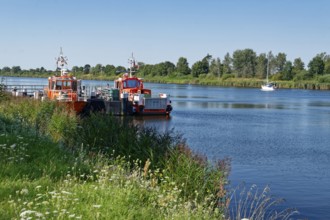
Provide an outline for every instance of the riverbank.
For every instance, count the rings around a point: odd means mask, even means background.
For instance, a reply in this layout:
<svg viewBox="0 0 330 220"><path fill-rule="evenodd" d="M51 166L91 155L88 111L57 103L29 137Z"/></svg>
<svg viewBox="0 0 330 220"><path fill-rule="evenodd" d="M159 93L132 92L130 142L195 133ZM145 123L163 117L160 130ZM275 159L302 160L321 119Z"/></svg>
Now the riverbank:
<svg viewBox="0 0 330 220"><path fill-rule="evenodd" d="M213 77L207 78L192 78L188 77L185 79L179 79L168 77L144 77L146 82L159 83L187 84L201 85L210 86L231 87L254 88L261 88L261 85L265 83L263 80L254 79L240 78L229 78L225 79ZM321 90L330 90L330 83L320 83L316 81L275 81L279 89L298 89Z"/></svg>
<svg viewBox="0 0 330 220"><path fill-rule="evenodd" d="M137 75L138 77L143 78L145 82L157 83L174 84L184 84L203 85L210 86L231 87L254 88L261 88L261 85L266 82L263 80L252 78L245 78L223 77L222 78L216 77L202 77L182 76L178 77L168 76L143 76ZM320 82L317 80L309 80L291 81L275 80L276 83L279 89L297 89L320 90L330 90L330 83L325 80L320 80L324 82ZM87 74L77 73L76 77L83 80L97 80L112 81L122 76L120 75L110 75L112 76L100 75ZM7 76L14 77L33 77L48 78L49 75L45 76L44 74L34 74L32 75L8 75L0 76L0 79Z"/></svg>
<svg viewBox="0 0 330 220"><path fill-rule="evenodd" d="M206 159L191 152L178 135L169 133L161 134L152 129L135 126L129 119L117 118L107 115L94 115L83 119L51 102L42 102L20 97L1 96L0 111L0 164L2 168L0 172L0 193L2 200L0 204L0 215L5 219L26 219L30 218L47 219L177 219L222 219L226 203L220 203L226 196L225 186L229 163L225 161L218 161L224 166L210 166Z"/></svg>

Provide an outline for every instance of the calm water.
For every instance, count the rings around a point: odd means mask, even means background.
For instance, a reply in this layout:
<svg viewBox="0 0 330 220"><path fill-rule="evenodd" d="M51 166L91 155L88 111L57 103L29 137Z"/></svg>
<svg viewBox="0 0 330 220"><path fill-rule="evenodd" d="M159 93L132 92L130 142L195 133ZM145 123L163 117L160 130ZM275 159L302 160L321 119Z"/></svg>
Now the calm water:
<svg viewBox="0 0 330 220"><path fill-rule="evenodd" d="M154 94L165 92L169 93L172 98L173 111L170 119L154 118L148 118L142 121L145 125L157 127L162 132L173 128L186 138L188 145L194 150L204 154L211 160L227 157L232 158L232 168L230 176L231 186L235 187L245 181L247 185L256 184L262 190L266 185L270 185L272 194L279 198L286 198L285 206L299 209L301 215L296 218L321 219L330 219L330 91L287 90L283 89L273 92L263 92L258 89L227 88L187 85L145 83L146 87L151 88ZM86 84L106 85L107 82L93 81L85 81ZM29 79L35 82L39 79Z"/></svg>
<svg viewBox="0 0 330 220"><path fill-rule="evenodd" d="M183 133L190 147L197 151L207 155L209 159L215 159L227 156L232 158L232 169L230 177L232 187L236 187L240 183L244 181L247 185L256 184L261 190L268 184L271 188L271 192L277 197L286 199L285 206L298 208L301 213L300 218L304 217L310 219L330 219L330 91L287 90L283 89L273 92L263 92L258 89L225 88L185 85L160 85L150 84L156 91L167 91L171 94L174 110L169 121L145 121L147 123L161 126L165 129L174 127L176 131Z"/></svg>

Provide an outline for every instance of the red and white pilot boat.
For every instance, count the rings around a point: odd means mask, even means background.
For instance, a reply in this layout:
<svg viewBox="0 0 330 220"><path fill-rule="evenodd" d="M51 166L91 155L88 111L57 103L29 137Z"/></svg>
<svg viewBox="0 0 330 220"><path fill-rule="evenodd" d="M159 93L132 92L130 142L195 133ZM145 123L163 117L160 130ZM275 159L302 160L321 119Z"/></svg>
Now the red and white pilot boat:
<svg viewBox="0 0 330 220"><path fill-rule="evenodd" d="M125 73L122 77L114 81L114 87L119 90L120 100L127 99L129 111L130 114L137 115L170 115L172 108L170 97L168 94L162 93L155 97L153 97L150 89L144 88L143 79L132 75L137 68L133 54L129 61L130 65L130 69L129 73Z"/></svg>
<svg viewBox="0 0 330 220"><path fill-rule="evenodd" d="M46 97L50 100L58 101L59 103L67 105L69 109L75 110L78 114L83 110L87 103L86 101L79 98L79 96L81 85L81 80L79 80L75 77L70 75L67 68L67 58L63 56L62 47L60 53L57 59L57 67L60 71L60 76L52 76L48 78L48 86L44 88L44 93Z"/></svg>

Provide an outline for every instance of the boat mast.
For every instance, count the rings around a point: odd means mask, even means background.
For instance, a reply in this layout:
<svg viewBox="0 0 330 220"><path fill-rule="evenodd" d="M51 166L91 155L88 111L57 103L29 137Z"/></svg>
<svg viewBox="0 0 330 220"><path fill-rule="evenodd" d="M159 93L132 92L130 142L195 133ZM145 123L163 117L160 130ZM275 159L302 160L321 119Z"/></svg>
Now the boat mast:
<svg viewBox="0 0 330 220"><path fill-rule="evenodd" d="M128 77L132 77L132 76L136 71L135 72L136 65L136 61L133 55L133 51L132 54L130 58L128 60L130 72L130 76Z"/></svg>
<svg viewBox="0 0 330 220"><path fill-rule="evenodd" d="M68 59L67 57L63 55L62 48L61 46L60 49L60 54L58 58L54 58L56 59L57 69L60 70L61 74L61 76L66 75L67 73L67 68L68 62L67 64Z"/></svg>
<svg viewBox="0 0 330 220"><path fill-rule="evenodd" d="M267 69L266 82L268 85L268 79L269 71L269 67L270 53L272 52L269 52L267 58Z"/></svg>

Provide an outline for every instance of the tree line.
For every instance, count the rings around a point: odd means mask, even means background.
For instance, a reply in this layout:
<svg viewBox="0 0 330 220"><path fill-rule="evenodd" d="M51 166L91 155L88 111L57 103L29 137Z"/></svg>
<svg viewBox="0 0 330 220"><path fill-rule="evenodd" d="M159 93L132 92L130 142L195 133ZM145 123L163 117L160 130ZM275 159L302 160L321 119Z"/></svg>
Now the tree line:
<svg viewBox="0 0 330 220"><path fill-rule="evenodd" d="M306 80L325 75L330 74L330 56L324 52L318 54L310 60L306 68L304 61L299 58L294 59L293 61L287 60L287 55L281 52L277 54L271 52L258 54L251 49L245 49L243 50L235 50L232 54L226 53L222 60L219 57L213 58L212 55L208 54L200 60L193 63L190 68L187 58L183 57L179 58L176 64L167 61L156 64L146 64L140 61L137 66L139 76L158 76L178 78L187 77L197 78L212 77L225 79L230 77L237 78L250 78L263 79L266 77L267 71L273 80ZM114 76L130 70L122 66L107 65L97 64L94 66L87 64L81 67L73 66L71 70L74 74L88 74L96 76ZM32 75L30 74L47 75L51 74L55 71L47 70L43 67L35 69L23 70L18 65L11 68L6 66L0 70L1 75Z"/></svg>

